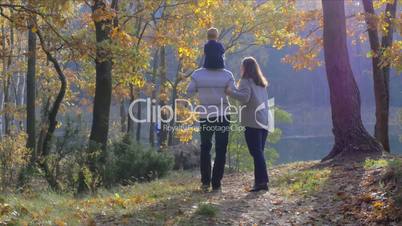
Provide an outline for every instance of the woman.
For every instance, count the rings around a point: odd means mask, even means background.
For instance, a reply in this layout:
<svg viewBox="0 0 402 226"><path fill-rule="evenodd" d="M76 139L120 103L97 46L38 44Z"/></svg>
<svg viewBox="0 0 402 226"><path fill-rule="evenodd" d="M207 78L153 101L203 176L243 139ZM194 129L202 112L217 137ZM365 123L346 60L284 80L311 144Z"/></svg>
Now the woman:
<svg viewBox="0 0 402 226"><path fill-rule="evenodd" d="M254 165L255 183L250 192L257 192L263 190L268 190L268 182L269 182L264 154L264 149L268 133L268 107L267 103L268 99L267 89L268 83L261 71L257 61L252 57L247 57L243 59L240 71L241 78L238 84L238 88L231 88L229 85L226 89L226 94L238 100L243 105L244 105L241 111L241 125L245 126L245 139L250 153L254 160Z"/></svg>

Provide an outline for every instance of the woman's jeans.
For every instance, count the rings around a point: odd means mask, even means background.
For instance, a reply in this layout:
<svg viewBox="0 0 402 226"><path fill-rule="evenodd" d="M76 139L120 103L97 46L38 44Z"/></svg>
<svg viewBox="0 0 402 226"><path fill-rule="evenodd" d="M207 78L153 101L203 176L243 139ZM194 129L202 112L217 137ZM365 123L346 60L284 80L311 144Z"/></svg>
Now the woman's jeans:
<svg viewBox="0 0 402 226"><path fill-rule="evenodd" d="M229 116L223 117L225 116L216 118L211 118L207 121L200 123L201 149L201 162L200 166L201 172L201 180L203 185L208 185L208 186L212 183L212 188L218 188L221 186L221 182L224 172L229 134ZM211 178L211 157L212 139L214 134L215 136L215 159Z"/></svg>
<svg viewBox="0 0 402 226"><path fill-rule="evenodd" d="M246 127L245 132L245 137L246 141L249 151L252 156L254 160L254 169L255 181L255 185L266 185L269 181L267 172L267 168L264 154L264 149L268 133L268 131L264 129L260 129L248 127Z"/></svg>

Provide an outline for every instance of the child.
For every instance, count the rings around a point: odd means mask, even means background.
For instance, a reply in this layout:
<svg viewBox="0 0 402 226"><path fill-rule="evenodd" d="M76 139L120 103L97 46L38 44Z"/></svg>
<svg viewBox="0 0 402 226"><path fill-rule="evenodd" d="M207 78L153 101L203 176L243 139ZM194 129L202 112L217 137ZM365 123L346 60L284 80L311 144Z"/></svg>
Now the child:
<svg viewBox="0 0 402 226"><path fill-rule="evenodd" d="M208 41L204 46L205 61L204 62L204 68L209 69L222 69L225 67L224 62L224 54L225 50L223 46L220 42L217 41L218 37L218 31L216 28L212 27L208 29L207 34Z"/></svg>

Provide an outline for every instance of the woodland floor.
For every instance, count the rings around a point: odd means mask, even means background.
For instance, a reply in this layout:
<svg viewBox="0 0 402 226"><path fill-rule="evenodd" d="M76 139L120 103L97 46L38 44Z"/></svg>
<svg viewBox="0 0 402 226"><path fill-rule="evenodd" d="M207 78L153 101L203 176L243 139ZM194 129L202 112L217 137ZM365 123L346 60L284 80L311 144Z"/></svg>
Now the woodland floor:
<svg viewBox="0 0 402 226"><path fill-rule="evenodd" d="M223 189L221 193L202 193L198 190L189 190L160 203L145 207L125 217L114 219L107 218L98 222L107 225L121 224L126 225L347 225L402 225L401 196L402 189L394 177L402 175L390 167L389 161L393 162L393 167L397 167L402 171L402 162L398 160L369 160L362 164L332 165L325 167L320 166L317 162L305 162L279 166L271 169L270 174L272 181L270 191L253 194L247 192L247 188L254 180L250 173L226 175L223 184ZM180 183L188 183L187 178Z"/></svg>
<svg viewBox="0 0 402 226"><path fill-rule="evenodd" d="M402 225L402 157L390 157L379 160L367 160L363 163L335 164L324 166L316 162L302 162L276 166L270 170L271 185L270 191L253 194L247 192L247 188L253 181L252 173L226 173L223 183L222 193L202 193L198 188L199 182L198 173L177 172L164 179L144 184L136 184L105 191L100 191L97 195L79 199L61 194L48 193L16 195L2 198L0 202L0 224L38 225Z"/></svg>

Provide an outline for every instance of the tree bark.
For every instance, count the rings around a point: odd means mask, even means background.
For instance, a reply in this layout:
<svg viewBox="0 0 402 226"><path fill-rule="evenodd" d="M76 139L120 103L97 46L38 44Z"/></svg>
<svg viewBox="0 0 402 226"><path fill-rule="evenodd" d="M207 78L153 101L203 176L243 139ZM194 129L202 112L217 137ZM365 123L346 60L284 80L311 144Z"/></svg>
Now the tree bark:
<svg viewBox="0 0 402 226"><path fill-rule="evenodd" d="M26 86L27 91L26 108L26 132L28 136L27 139L27 148L31 149L32 157L32 162L36 161L37 154L36 153L36 119L35 114L36 110L36 106L35 102L36 98L36 84L35 80L36 74L36 34L32 30L34 23L33 21L30 21L28 27L29 31L28 32L28 50L27 71L26 80L27 88Z"/></svg>
<svg viewBox="0 0 402 226"><path fill-rule="evenodd" d="M397 0L392 4L387 4L385 12L387 22L389 25L388 30L382 38L382 44L380 44L377 26L377 22L373 20L373 16L375 16L375 12L372 0L363 0L363 4L366 15L365 19L368 26L368 32L370 47L373 54L372 59L372 64L376 110L375 137L382 145L385 151L390 152L389 135L389 100L390 96L389 91L389 76L390 66L388 65L381 67L381 61L382 53L384 49L392 46L393 36L393 25L390 18L395 18Z"/></svg>
<svg viewBox="0 0 402 226"><path fill-rule="evenodd" d="M151 120L149 130L149 142L152 148L153 147L155 146L155 120L154 116L156 117L153 113L153 111L151 110L151 112L149 112L151 115ZM159 50L157 50L154 55L153 62L152 81L153 84L156 84L157 71L158 67L158 62ZM153 109L153 108L155 105L152 101L156 99L157 90L156 87L152 90L151 97L151 109Z"/></svg>
<svg viewBox="0 0 402 226"><path fill-rule="evenodd" d="M127 128L127 116L126 112L125 103L124 99L120 101L120 117L121 131L123 134L126 133L127 129L126 126Z"/></svg>
<svg viewBox="0 0 402 226"><path fill-rule="evenodd" d="M166 87L167 76L166 65L166 50L165 46L162 46L160 52L160 70L161 92L167 92ZM161 122L161 127L159 139L160 139L159 143L161 147L159 148L164 149L167 145L168 140L168 136L167 123L163 122ZM167 104L164 98L159 101L161 108ZM164 111L162 111L161 114L162 119L167 119L167 117L168 117Z"/></svg>
<svg viewBox="0 0 402 226"><path fill-rule="evenodd" d="M4 124L4 129L5 135L11 135L11 116L9 112L10 110L11 105L10 96L10 89L11 77L8 73L8 70L10 66L11 62L11 57L13 49L13 35L12 28L10 28L10 42L9 51L7 51L7 41L6 43L7 36L6 31L4 25L2 27L2 39L3 53L4 55L2 61L3 59L3 96Z"/></svg>
<svg viewBox="0 0 402 226"><path fill-rule="evenodd" d="M381 146L367 131L364 127L361 118L361 106L360 93L351 68L347 47L346 28L344 1L322 0L324 21L324 29L323 33L324 45L324 51L327 77L330 91L330 101L332 110L333 132L335 139L335 143L333 148L329 154L323 160L323 161L335 158L340 159L350 159L354 157L363 157L372 154L381 154L382 150Z"/></svg>
<svg viewBox="0 0 402 226"><path fill-rule="evenodd" d="M173 115L173 120L171 120L170 125L171 128L175 128L173 127L176 126L175 116L176 114L176 108L177 108L176 104L176 100L178 97L178 86L181 81L180 70L181 72L182 66L181 62L180 61L176 71L176 76L175 81L172 88L171 100ZM175 130L171 129L169 132L169 136L168 145L170 146L178 144L178 140L175 136Z"/></svg>
<svg viewBox="0 0 402 226"><path fill-rule="evenodd" d="M58 190L61 188L56 178L53 173L49 168L49 164L47 162L48 158L47 158L50 153L50 143L56 128L57 124L57 115L59 111L62 102L65 96L67 87L67 81L65 76L58 61L50 52L45 45L45 41L39 30L36 32L42 47L42 49L45 53L48 60L52 63L60 81L60 88L55 100L49 112L48 117L48 125L45 137L44 138L43 145L41 151L43 158L40 163L41 167L44 169L46 178L49 184L53 189Z"/></svg>
<svg viewBox="0 0 402 226"><path fill-rule="evenodd" d="M133 119L130 116L128 112L127 113L127 135L128 137L132 137L133 133L134 125ZM129 85L130 91L130 100L129 104L133 103L134 99L135 99L134 94L134 88L132 84Z"/></svg>
<svg viewBox="0 0 402 226"><path fill-rule="evenodd" d="M95 20L96 38L97 45L96 52L95 68L96 70L96 84L93 111L93 119L90 137L90 143L101 145L102 149L106 148L108 136L109 122L112 88L112 62L110 50L105 47L104 44L111 41L109 35L112 24L112 20ZM97 10L106 10L106 4L101 0L96 0L92 8L93 13Z"/></svg>
<svg viewBox="0 0 402 226"><path fill-rule="evenodd" d="M138 122L139 123L135 123L137 124L136 131L136 140L137 144L140 144L141 142L141 135L142 123ZM137 109L136 118L140 120L142 119L142 103L140 102L138 103L137 104ZM139 99L141 97L141 93L139 89L138 91L138 95Z"/></svg>
<svg viewBox="0 0 402 226"><path fill-rule="evenodd" d="M96 38L96 57L95 62L96 78L96 82L93 111L93 119L89 141L88 154L86 157L86 164L93 177L102 176L98 171L99 165L104 165L106 161L106 150L108 137L110 112L112 91L112 55L110 49L104 44L112 42L109 34L113 25L118 23L117 18L109 19L99 19L93 18L95 26ZM82 193L87 192L95 187L98 184L93 184L89 185L85 183L85 178L84 169L80 169L78 187L77 193ZM100 11L108 11L107 6L104 0L95 0L92 9L92 15ZM116 11L118 4L118 0L113 0L111 5ZM103 152L98 155L97 153L99 146Z"/></svg>
<svg viewBox="0 0 402 226"><path fill-rule="evenodd" d="M67 81L65 76L57 59L46 49L45 45L45 41L39 31L36 32L39 38L42 48L46 55L48 60L52 63L60 81L60 88L55 100L49 112L48 117L48 127L46 135L43 143L42 152L45 157L49 155L50 151L50 142L52 138L57 125L57 118L56 118L62 102L66 93L67 85Z"/></svg>

